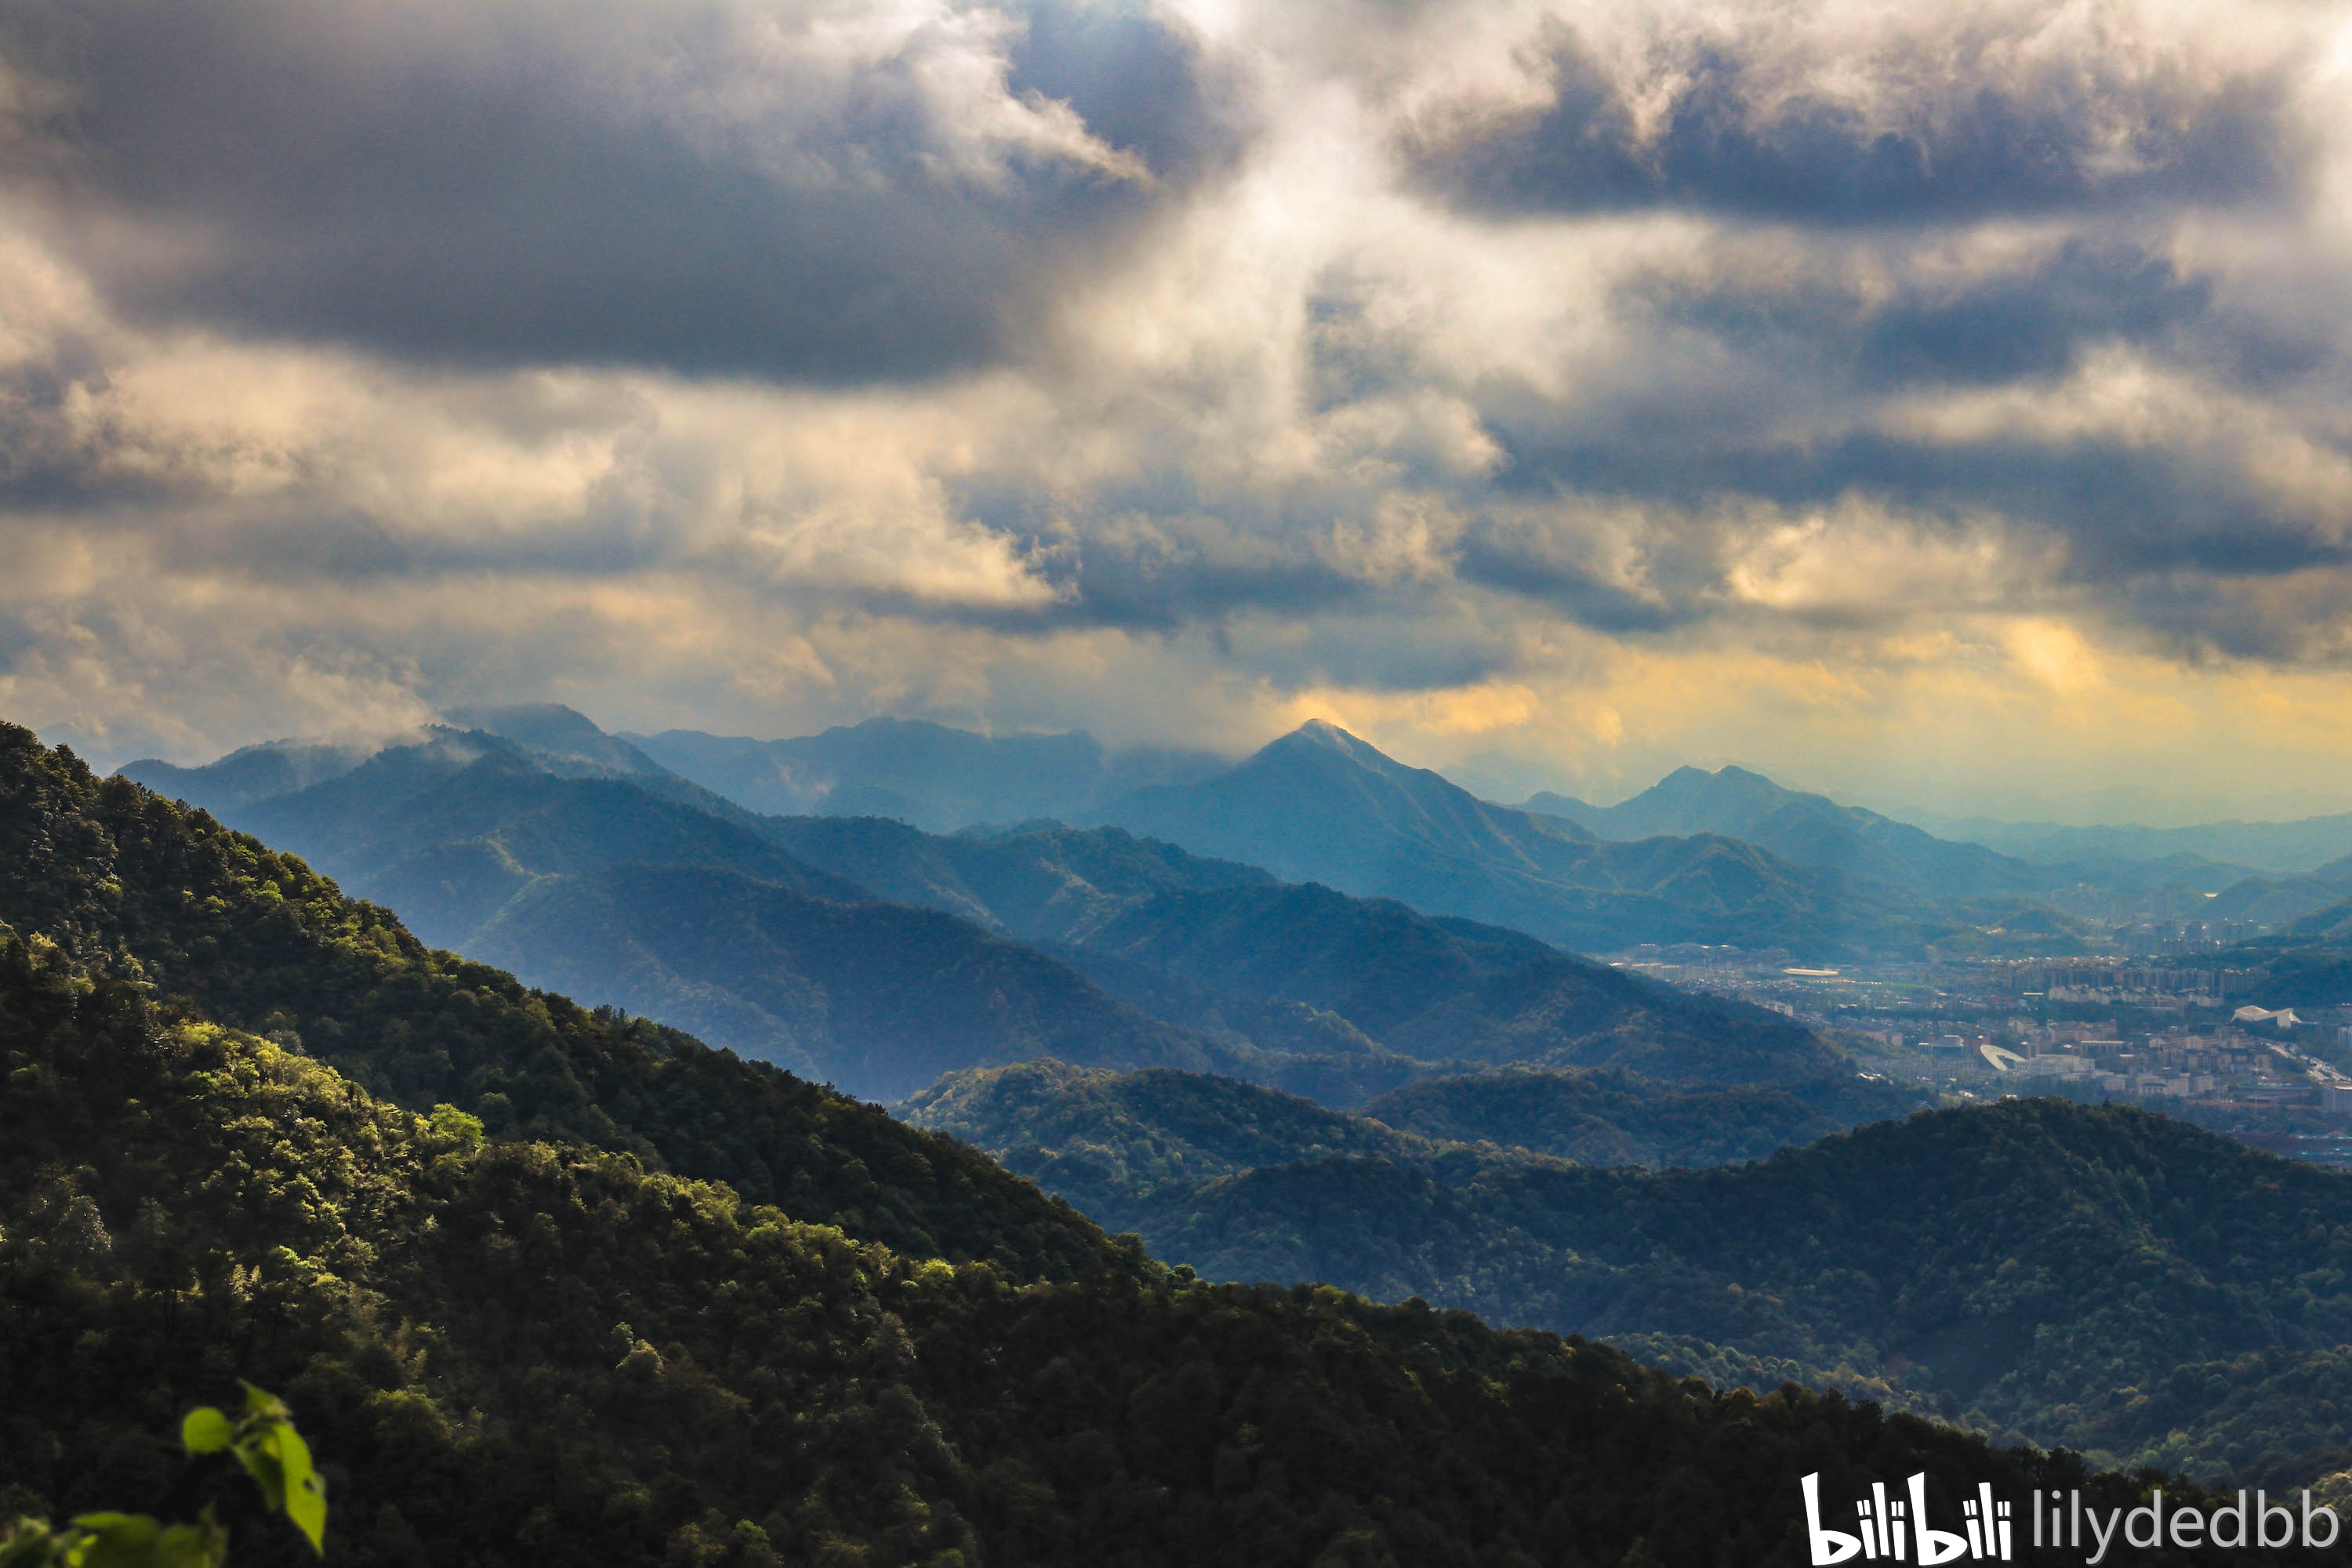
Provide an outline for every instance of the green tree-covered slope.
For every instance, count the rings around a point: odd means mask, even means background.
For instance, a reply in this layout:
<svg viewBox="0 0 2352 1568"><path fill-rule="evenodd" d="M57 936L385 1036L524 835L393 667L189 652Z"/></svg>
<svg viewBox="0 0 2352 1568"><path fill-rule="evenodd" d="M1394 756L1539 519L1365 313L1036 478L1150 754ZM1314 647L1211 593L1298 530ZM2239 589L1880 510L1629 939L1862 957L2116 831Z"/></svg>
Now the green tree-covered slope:
<svg viewBox="0 0 2352 1568"><path fill-rule="evenodd" d="M1124 1074L1048 1060L953 1074L907 1102L904 1111L913 1123L966 1140L1115 1230L1153 1223L1163 1202L1183 1202L1207 1184L1258 1166L1336 1156L1381 1158L1421 1169L1460 1149L1327 1108L1310 1100L1218 1076L1151 1069Z"/></svg>
<svg viewBox="0 0 2352 1568"><path fill-rule="evenodd" d="M1796 1477L1818 1470L1833 1498L1923 1468L1947 1512L1979 1479L2009 1495L2084 1480L2080 1467L1791 1389L1760 1398L1645 1372L1618 1352L1411 1306L1377 1309L1331 1289L1212 1286L1103 1248L1055 1281L1024 1285L987 1263L948 1264L825 1227L606 1149L495 1140L451 1109L420 1118L267 1039L169 1015L132 983L90 974L58 944L0 939L0 1505L62 1515L100 1504L166 1510L178 1470L162 1433L178 1410L246 1376L284 1392L332 1484L328 1561L373 1568L579 1563L774 1568L781 1563L972 1568L986 1564L1661 1564L1667 1568L1805 1562ZM264 1568L306 1561L307 1546L235 1519L240 1562ZM2089 1479L2095 1502L2123 1507L2141 1489L2116 1478Z"/></svg>
<svg viewBox="0 0 2352 1568"><path fill-rule="evenodd" d="M425 947L383 908L349 899L302 863L119 778L100 780L68 752L47 750L23 728L0 725L0 921L57 944L70 961L136 979L189 1016L276 1037L333 1066L377 1095L417 1110L446 1101L478 1115L492 1128L630 1152L654 1166L730 1184L749 1199L786 1202L803 1218L852 1225L860 1235L928 1255L995 1258L1022 1277L1074 1269L1100 1252L1095 1228L960 1143L911 1131L879 1110L665 1028L529 990L505 973Z"/></svg>
<svg viewBox="0 0 2352 1568"><path fill-rule="evenodd" d="M1801 1094L1777 1087L1744 1086L1721 1089L1660 1083L1614 1070L1543 1071L1511 1068L1500 1072L1424 1079L1360 1106L1357 1113L1431 1139L1515 1146L1594 1165L1712 1166L1755 1160L1864 1122L1902 1116L1918 1105L1913 1090L1851 1075L1801 1084Z"/></svg>
<svg viewBox="0 0 2352 1568"><path fill-rule="evenodd" d="M1708 1170L1602 1169L1505 1152L1331 1138L1237 1173L1189 1182L1162 1130L1097 1117L1057 1145L1015 1139L1041 1176L1136 1227L1157 1254L1218 1279L1328 1280L1389 1300L1413 1293L1503 1322L1610 1336L1657 1359L1734 1381L1798 1374L1958 1415L2000 1433L2081 1447L2114 1461L2179 1463L2210 1473L2309 1479L2352 1442L2352 1389L2338 1346L2352 1339L2352 1175L2277 1159L2153 1112L2036 1099L1871 1124L1759 1162ZM979 1116L992 1097L973 1095L952 1125L990 1146L1002 1146Z"/></svg>
<svg viewBox="0 0 2352 1568"><path fill-rule="evenodd" d="M1843 1118L1831 1116L1779 1089L1685 1090L1614 1072L1510 1072L1420 1080L1349 1115L1300 1096L1213 1075L1160 1069L1124 1072L1038 1060L952 1074L904 1105L913 1122L967 1140L1115 1230L1156 1225L1167 1205L1185 1206L1209 1184L1257 1168L1342 1157L1385 1160L1456 1185L1485 1165L1547 1156L1592 1163L1710 1164L1757 1158L1877 1115L1899 1114L1910 1105L1890 1090L1886 1102L1849 1105Z"/></svg>

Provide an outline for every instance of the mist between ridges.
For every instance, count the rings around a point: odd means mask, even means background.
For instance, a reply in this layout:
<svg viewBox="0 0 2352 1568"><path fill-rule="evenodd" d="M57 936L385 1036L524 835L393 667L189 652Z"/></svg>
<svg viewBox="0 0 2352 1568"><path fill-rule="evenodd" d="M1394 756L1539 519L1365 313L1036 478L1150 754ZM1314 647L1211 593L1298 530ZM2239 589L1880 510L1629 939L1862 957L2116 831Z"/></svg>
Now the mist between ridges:
<svg viewBox="0 0 2352 1568"><path fill-rule="evenodd" d="M1904 1485L1908 1497L1892 1496L1883 1481L1852 1505L1856 1525L1853 1533L1824 1527L1817 1471L1801 1479L1813 1568L1862 1561L1915 1562L1926 1568L1968 1560L2010 1562L2018 1548L2085 1551L2084 1563L2096 1568L2118 1543L2132 1548L2328 1548L2336 1544L2341 1526L2332 1507L2313 1504L2309 1489L2301 1493L2300 1511L2269 1500L2265 1491L2238 1492L2235 1503L2218 1504L2206 1512L2186 1507L2167 1511L2161 1488L2137 1508L2085 1509L2081 1493L2033 1490L2022 1509L1994 1496L1990 1483L1979 1483L1975 1496L1962 1500L1958 1531L1937 1528L1928 1518L1926 1472L1914 1473Z"/></svg>

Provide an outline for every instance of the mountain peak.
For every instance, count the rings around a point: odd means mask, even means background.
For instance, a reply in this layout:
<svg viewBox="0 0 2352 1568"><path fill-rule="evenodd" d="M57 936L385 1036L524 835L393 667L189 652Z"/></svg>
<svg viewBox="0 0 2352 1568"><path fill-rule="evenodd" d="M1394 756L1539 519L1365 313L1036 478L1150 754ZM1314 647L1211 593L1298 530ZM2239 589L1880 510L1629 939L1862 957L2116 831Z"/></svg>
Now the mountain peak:
<svg viewBox="0 0 2352 1568"><path fill-rule="evenodd" d="M1335 752L1360 763L1396 769L1403 766L1364 740L1327 719L1313 718L1264 747L1260 753L1304 751L1308 748Z"/></svg>
<svg viewBox="0 0 2352 1568"><path fill-rule="evenodd" d="M563 704L548 702L497 706L468 706L446 710L442 721L451 729L493 735L561 763L576 763L629 776L655 776L666 772L631 743L610 735L584 715Z"/></svg>
<svg viewBox="0 0 2352 1568"><path fill-rule="evenodd" d="M440 716L443 722L453 728L496 734L530 745L551 748L561 745L599 744L610 739L601 728L579 711L558 702L499 705L468 705L448 709Z"/></svg>

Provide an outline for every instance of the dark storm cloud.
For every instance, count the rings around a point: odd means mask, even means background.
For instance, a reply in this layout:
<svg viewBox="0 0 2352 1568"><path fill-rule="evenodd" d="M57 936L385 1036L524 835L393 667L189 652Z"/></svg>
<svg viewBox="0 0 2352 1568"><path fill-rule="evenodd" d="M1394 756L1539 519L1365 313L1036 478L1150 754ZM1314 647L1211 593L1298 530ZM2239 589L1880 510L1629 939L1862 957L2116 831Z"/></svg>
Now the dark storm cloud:
<svg viewBox="0 0 2352 1568"><path fill-rule="evenodd" d="M1735 271L1646 284L1625 297L1643 351L1558 397L1498 383L1479 394L1485 428L1505 454L1487 484L1492 495L1539 508L1561 495L1648 510L1661 519L1647 547L1656 597L1627 597L1575 559L1556 557L1517 528L1473 529L1459 559L1467 577L1540 599L1596 630L1640 632L1707 614L1721 562L1687 520L1752 503L1780 515L1804 515L1858 497L1913 518L1969 527L1987 518L2060 543L2068 580L2096 595L2141 574L2275 574L2346 563L2342 532L2308 500L2277 487L2243 420L2275 418L2282 432L2302 423L2263 411L2308 385L2323 397L2345 377L2341 353L2312 337L2280 353L2262 325L2218 300L2210 279L2185 273L2152 246L2091 234L2003 267L1905 268L1895 257L1864 268L1863 287L1832 263L1746 279ZM2124 427L2041 423L2090 393L2077 380L2122 355L2137 375L2199 389L2190 406L2243 410L2186 439L2152 439ZM1916 428L1890 410L1910 408L1927 420L1950 399L2007 394L2047 400L1980 430ZM2318 462L2347 457L2324 427L2298 432Z"/></svg>
<svg viewBox="0 0 2352 1568"><path fill-rule="evenodd" d="M1959 283L1914 279L1866 299L1823 282L1766 292L1726 278L1700 289L1683 286L1656 289L1645 301L1663 326L1694 329L1747 353L1769 352L1782 366L1869 395L1901 386L1990 384L2063 375L2074 368L2086 347L2121 341L2159 347L2193 339L2210 323L2211 287L2208 279L2182 276L2167 258L2134 243L2081 237L2027 265L1984 272Z"/></svg>
<svg viewBox="0 0 2352 1568"><path fill-rule="evenodd" d="M1532 112L1457 103L1408 142L1408 156L1425 186L1465 207L1494 214L1567 214L1674 206L1806 225L1903 224L2067 211L2141 201L2238 203L2277 194L2292 181L2303 151L2281 116L2281 81L2241 79L2201 93L2168 76L2143 82L2102 80L2095 67L2021 80L1957 47L1960 89L1942 102L1899 101L1897 125L1815 91L1783 92L1729 46L1696 41L1657 60L1657 80L1630 83L1612 74L1563 22L1551 20L1532 49L1552 92L1549 104ZM1665 88L1671 99L1647 130L1634 110L1635 91Z"/></svg>
<svg viewBox="0 0 2352 1568"><path fill-rule="evenodd" d="M1068 103L1097 135L1115 146L1138 153L1162 179L1181 180L1208 173L1228 163L1241 149L1242 124L1232 82L1204 61L1195 42L1174 32L1165 21L1133 11L1066 0L1044 0L1024 8L1021 31L1010 47L1011 89Z"/></svg>
<svg viewBox="0 0 2352 1568"><path fill-rule="evenodd" d="M925 375L1000 358L1055 293L1231 150L1188 42L1142 16L1043 14L1031 32L967 17L844 61L837 37L802 37L800 8L703 1L688 5L307 6L270 0L96 0L16 9L0 54L61 92L62 107L16 158L60 195L66 238L129 310L260 333L345 342L403 356L487 363L617 363L831 384ZM1112 165L1053 142L1055 96L1103 115L1093 139L1126 155ZM999 46L1014 51L1008 80L990 75ZM846 13L833 32L881 25Z"/></svg>

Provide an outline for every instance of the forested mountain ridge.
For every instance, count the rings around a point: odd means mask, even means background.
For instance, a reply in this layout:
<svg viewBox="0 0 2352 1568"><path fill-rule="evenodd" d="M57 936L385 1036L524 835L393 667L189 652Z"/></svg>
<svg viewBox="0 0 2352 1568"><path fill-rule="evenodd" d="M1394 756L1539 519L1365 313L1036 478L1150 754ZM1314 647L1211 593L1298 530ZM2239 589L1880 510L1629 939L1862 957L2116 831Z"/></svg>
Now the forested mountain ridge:
<svg viewBox="0 0 2352 1568"><path fill-rule="evenodd" d="M58 947L68 962L138 982L193 1016L285 1038L384 1098L419 1110L444 1101L478 1115L494 1131L563 1139L625 1152L688 1175L726 1182L751 1199L790 1202L795 1214L927 1255L998 1258L1019 1275L1069 1271L1100 1252L1095 1227L961 1144L912 1131L878 1110L709 1047L679 1032L527 990L507 973L425 947L383 908L350 899L305 865L120 778L100 779L68 752L48 750L23 728L0 724L0 921Z"/></svg>
<svg viewBox="0 0 2352 1568"><path fill-rule="evenodd" d="M1181 1201L1213 1183L1261 1165L1341 1157L1383 1159L1424 1171L1449 1156L1476 1160L1475 1150L1401 1132L1374 1121L1327 1109L1310 1100L1219 1077L1155 1069L1121 1074L1045 1060L952 1074L905 1104L908 1121L968 1141L1108 1227L1126 1231L1153 1221L1165 1200Z"/></svg>
<svg viewBox="0 0 2352 1568"><path fill-rule="evenodd" d="M1760 1398L1645 1372L1616 1352L1539 1334L1490 1332L1465 1315L1371 1306L1332 1289L1211 1286L1112 1245L1077 1250L1058 1280L1024 1285L989 1262L953 1264L864 1239L869 1203L846 1235L742 1196L604 1149L494 1139L451 1107L415 1116L288 1047L159 1006L108 934L107 908L153 902L131 876L80 900L43 876L8 893L55 916L80 950L0 932L0 1506L46 1514L160 1504L177 1468L153 1433L240 1374L284 1393L332 1484L329 1558L365 1568L565 1562L735 1568L849 1562L875 1568L1193 1563L1663 1564L1807 1562L1795 1476L1816 1470L1842 1496L1889 1473L1926 1468L1944 1509L1981 1480L2010 1493L2082 1483L2106 1507L2139 1501L2134 1482L1793 1388ZM60 871L104 815L126 845L103 869L135 872L145 845L180 849L192 899L332 902L294 866L204 824L175 835L169 805L42 752L53 784L9 848ZM251 956L251 933L215 920L215 949L162 953L149 968L210 995L248 994L234 966ZM326 967L315 991L338 992L338 959L275 910L286 968ZM239 1562L269 1568L309 1560L292 1538L238 1526ZM807 1129L815 1162L841 1161L855 1118ZM742 1099L709 1107L709 1136L735 1135ZM429 965L358 1001L432 986ZM79 787L98 792L100 817L64 810ZM134 945L167 921L133 918L122 933ZM247 883L207 870L250 860Z"/></svg>
<svg viewBox="0 0 2352 1568"><path fill-rule="evenodd" d="M359 744L314 743L283 740L248 745L200 766L181 766L155 758L137 759L116 771L162 794L215 811L229 810L337 777L361 763L380 748Z"/></svg>
<svg viewBox="0 0 2352 1568"><path fill-rule="evenodd" d="M1254 867L1204 858L1115 828L1041 825L940 837L876 818L771 818L766 831L805 860L895 898L983 918L1010 935L1042 943L1117 994L1174 1023L1213 1028L1214 1005L1181 994L1191 984L1221 997L1302 1007L1340 1019L1388 1051L1423 1061L1612 1065L1658 1077L1778 1083L1853 1077L1850 1062L1807 1029L1746 1004L1675 990L1557 950L1517 931L1421 913L1392 899L1355 898L1319 885L1285 884ZM1254 1020L1259 1044L1313 1050L1310 1019Z"/></svg>
<svg viewBox="0 0 2352 1568"><path fill-rule="evenodd" d="M1156 1225L1165 1204L1183 1205L1212 1184L1257 1168L1339 1158L1381 1160L1459 1185L1488 1163L1559 1158L1587 1163L1708 1164L1759 1158L1875 1116L1898 1115L1913 1107L1908 1096L1857 1081L1857 1103L1830 1115L1780 1089L1711 1089L1655 1084L1618 1071L1511 1071L1419 1080L1349 1114L1297 1095L1223 1077L1155 1068L1121 1072L1038 1060L950 1075L902 1107L909 1121L967 1140L1114 1230Z"/></svg>
<svg viewBox="0 0 2352 1568"><path fill-rule="evenodd" d="M1921 1107L1918 1089L1850 1075L1787 1086L1660 1083L1614 1069L1557 1071L1512 1067L1496 1072L1422 1079L1356 1108L1357 1114L1419 1136L1445 1142L1486 1142L1564 1158L1584 1164L1701 1167L1752 1161L1871 1121L1895 1119Z"/></svg>
<svg viewBox="0 0 2352 1568"><path fill-rule="evenodd" d="M1875 1122L1758 1161L1706 1170L1604 1169L1452 1136L1444 1114L1413 1128L1327 1112L1265 1091L1162 1073L1115 1075L1031 1064L950 1079L912 1107L916 1118L973 1141L1107 1221L1138 1230L1156 1254L1221 1279L1321 1279L1388 1300L1413 1294L1507 1323L1609 1336L1651 1358L1726 1382L1799 1378L1951 1414L2010 1436L2080 1447L2108 1462L2178 1465L2283 1486L2345 1467L2352 1436L2352 1176L2280 1160L2154 1113L2034 1100ZM1487 1116L1521 1100L1532 1127L1552 1121L1542 1075L1509 1075L1414 1084L1375 1106L1444 1111L1456 1092L1486 1097ZM1738 1135L1739 1107L1716 1105L1714 1130Z"/></svg>
<svg viewBox="0 0 2352 1568"><path fill-rule="evenodd" d="M1323 1081L1343 1064L1299 1064L1251 1044L1191 1033L1123 1003L1059 958L983 932L949 914L885 903L816 900L721 868L627 864L535 879L467 941L470 952L550 987L610 997L760 1058L878 1100L897 1100L955 1069L1050 1056L1118 1067L1171 1066L1280 1081ZM1368 1039L1330 1037L1296 1042L1369 1066L1382 1055ZM1378 1074L1383 1088L1411 1074L1409 1062Z"/></svg>
<svg viewBox="0 0 2352 1568"><path fill-rule="evenodd" d="M265 840L307 848L327 873L403 911L427 942L455 949L535 879L633 862L721 867L813 897L850 902L871 896L856 884L810 865L757 833L751 815L719 803L683 803L649 794L640 779L607 773L566 776L519 743L483 732L444 731L423 743L388 748L345 774L294 793L245 805L234 813L236 824Z"/></svg>

